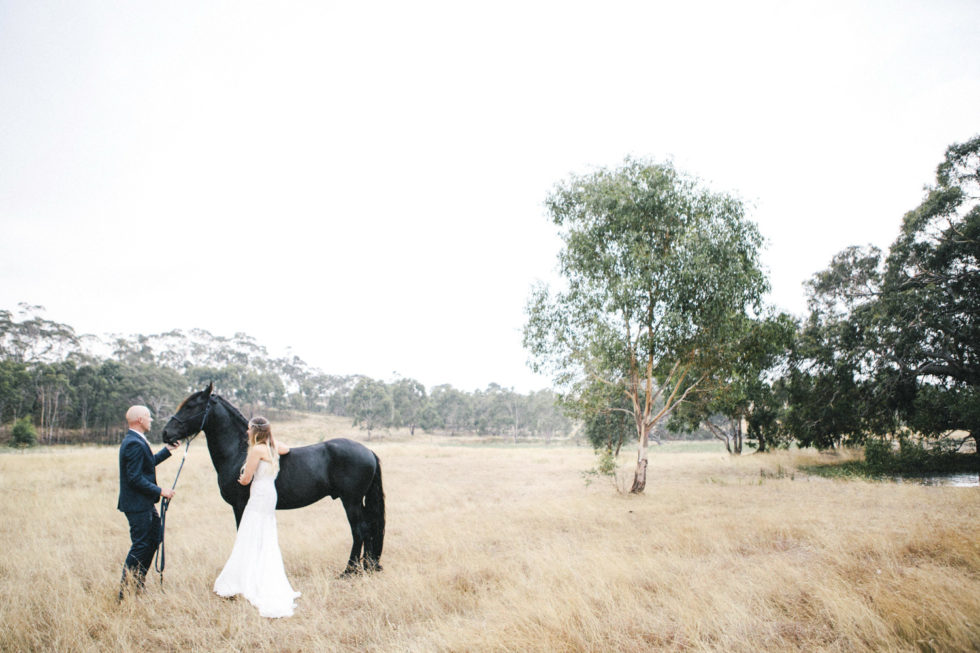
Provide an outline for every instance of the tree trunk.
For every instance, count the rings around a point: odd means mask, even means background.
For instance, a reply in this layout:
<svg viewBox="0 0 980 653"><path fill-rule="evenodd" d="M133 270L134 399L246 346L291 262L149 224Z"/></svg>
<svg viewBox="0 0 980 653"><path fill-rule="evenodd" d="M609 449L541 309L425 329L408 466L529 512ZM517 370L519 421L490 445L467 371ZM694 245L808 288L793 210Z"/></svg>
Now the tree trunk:
<svg viewBox="0 0 980 653"><path fill-rule="evenodd" d="M638 458L633 483L630 492L636 494L643 493L645 489L647 465L648 431L643 429L638 448Z"/></svg>
<svg viewBox="0 0 980 653"><path fill-rule="evenodd" d="M513 407L513 441L515 445L517 442L519 423L519 418L517 404L515 400Z"/></svg>
<svg viewBox="0 0 980 653"><path fill-rule="evenodd" d="M729 454L733 454L731 443L731 438L727 431L715 425L707 419L704 423L712 433L716 439L723 441L726 445L726 449Z"/></svg>
<svg viewBox="0 0 980 653"><path fill-rule="evenodd" d="M629 493L639 494L644 492L646 483L646 474L648 462L645 449L639 456L636 468L633 484Z"/></svg>
<svg viewBox="0 0 980 653"><path fill-rule="evenodd" d="M60 393L59 391L55 391L54 396L52 400L51 415L49 422L49 427L50 431L49 440L57 442L55 438L55 429L57 418L59 405Z"/></svg>
<svg viewBox="0 0 980 653"><path fill-rule="evenodd" d="M45 412L46 404L44 391L43 387L38 389L38 393L40 397L41 409L39 428L40 440L43 444L45 435Z"/></svg>

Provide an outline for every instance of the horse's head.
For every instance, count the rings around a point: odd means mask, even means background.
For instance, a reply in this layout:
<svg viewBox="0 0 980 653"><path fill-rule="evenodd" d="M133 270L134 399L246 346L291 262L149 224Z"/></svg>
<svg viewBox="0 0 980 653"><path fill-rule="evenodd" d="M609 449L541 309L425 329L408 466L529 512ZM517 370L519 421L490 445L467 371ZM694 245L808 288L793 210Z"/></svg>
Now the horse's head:
<svg viewBox="0 0 980 653"><path fill-rule="evenodd" d="M212 405L213 383L209 383L208 387L187 397L167 423L163 430L162 436L164 441L169 444L175 444L180 440L194 436L203 429Z"/></svg>

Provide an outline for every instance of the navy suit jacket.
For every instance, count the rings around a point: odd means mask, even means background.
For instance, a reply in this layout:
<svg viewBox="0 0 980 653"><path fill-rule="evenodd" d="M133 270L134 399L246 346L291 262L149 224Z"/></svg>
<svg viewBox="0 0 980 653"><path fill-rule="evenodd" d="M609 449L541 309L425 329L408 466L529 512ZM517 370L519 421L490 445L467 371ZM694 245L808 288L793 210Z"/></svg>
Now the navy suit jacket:
<svg viewBox="0 0 980 653"><path fill-rule="evenodd" d="M159 501L161 489L156 483L155 466L170 457L171 453L166 447L154 455L144 438L136 431L128 430L119 449L120 490L117 508L121 511L128 512L146 511L152 509L154 504Z"/></svg>

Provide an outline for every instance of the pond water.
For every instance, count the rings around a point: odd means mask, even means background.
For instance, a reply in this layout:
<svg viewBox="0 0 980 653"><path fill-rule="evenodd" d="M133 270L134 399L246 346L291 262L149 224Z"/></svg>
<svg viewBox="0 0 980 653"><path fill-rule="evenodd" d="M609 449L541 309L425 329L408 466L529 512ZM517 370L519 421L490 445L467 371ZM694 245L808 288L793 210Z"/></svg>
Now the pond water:
<svg viewBox="0 0 980 653"><path fill-rule="evenodd" d="M955 474L946 474L927 476L893 476L889 478L896 483L909 483L933 486L974 487L980 486L980 474L976 473L957 473Z"/></svg>

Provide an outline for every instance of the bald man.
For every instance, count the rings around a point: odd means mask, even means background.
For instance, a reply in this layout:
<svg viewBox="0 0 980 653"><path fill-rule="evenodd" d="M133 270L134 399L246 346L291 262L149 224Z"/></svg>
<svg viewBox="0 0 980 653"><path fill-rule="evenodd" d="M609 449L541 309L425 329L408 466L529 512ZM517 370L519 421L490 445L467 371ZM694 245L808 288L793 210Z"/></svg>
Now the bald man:
<svg viewBox="0 0 980 653"><path fill-rule="evenodd" d="M168 458L177 445L170 445L153 455L145 435L152 425L152 418L148 407L136 405L127 410L126 417L129 428L122 442L119 453L120 490L117 508L125 513L129 523L132 545L125 560L119 599L123 598L127 574L134 574L139 591L143 589L146 574L160 541L160 518L155 507L161 496L171 498L174 494L173 490L159 487L156 483L155 466Z"/></svg>

